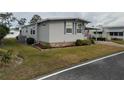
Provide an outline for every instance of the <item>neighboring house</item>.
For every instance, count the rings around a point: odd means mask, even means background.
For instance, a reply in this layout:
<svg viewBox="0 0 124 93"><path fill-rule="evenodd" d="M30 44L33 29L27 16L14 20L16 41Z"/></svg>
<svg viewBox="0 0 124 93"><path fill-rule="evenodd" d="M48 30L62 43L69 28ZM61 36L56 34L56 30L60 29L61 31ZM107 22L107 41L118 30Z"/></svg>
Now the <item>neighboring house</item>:
<svg viewBox="0 0 124 93"><path fill-rule="evenodd" d="M112 27L108 26L110 27L101 27L100 30L97 30L92 32L92 36L98 37L102 37L108 39L106 40L116 39L120 39L124 40L124 26L110 26Z"/></svg>
<svg viewBox="0 0 124 93"><path fill-rule="evenodd" d="M39 22L35 24L23 26L20 31L19 39L24 42L25 42L27 38L31 37L35 39L36 43L40 43L40 44L44 45L48 44L53 47L65 46L69 45L74 44L74 42L78 39L86 39L87 37L85 35L85 30L86 24L87 24L90 22L80 18L54 18L52 19L45 19L40 22Z"/></svg>
<svg viewBox="0 0 124 93"><path fill-rule="evenodd" d="M102 33L101 34L101 29L97 27L86 27L85 30L86 35L85 33L85 35L89 38L101 37ZM95 34L97 31L97 35Z"/></svg>
<svg viewBox="0 0 124 93"><path fill-rule="evenodd" d="M19 29L13 29L15 28L11 29L10 30L9 34L6 35L5 38L16 38L19 34Z"/></svg>

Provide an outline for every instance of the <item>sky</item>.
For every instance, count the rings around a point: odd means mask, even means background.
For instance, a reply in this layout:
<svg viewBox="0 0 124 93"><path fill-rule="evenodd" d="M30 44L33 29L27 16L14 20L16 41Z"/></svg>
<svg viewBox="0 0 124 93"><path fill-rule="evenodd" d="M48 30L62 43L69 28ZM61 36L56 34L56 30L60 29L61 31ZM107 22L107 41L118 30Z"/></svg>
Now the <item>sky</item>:
<svg viewBox="0 0 124 93"><path fill-rule="evenodd" d="M51 18L58 17L56 18L62 17L60 18L65 17L78 17L82 18L91 22L90 25L93 26L101 25L106 26L124 26L124 12L16 12L12 13L18 18L26 18L28 23L29 21L34 14L37 14L41 16L41 18Z"/></svg>

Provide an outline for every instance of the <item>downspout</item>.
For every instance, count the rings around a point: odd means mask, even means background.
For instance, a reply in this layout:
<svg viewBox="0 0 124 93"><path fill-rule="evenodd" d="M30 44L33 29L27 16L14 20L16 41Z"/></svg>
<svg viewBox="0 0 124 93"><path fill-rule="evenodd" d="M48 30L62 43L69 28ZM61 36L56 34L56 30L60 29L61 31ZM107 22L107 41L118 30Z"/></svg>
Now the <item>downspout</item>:
<svg viewBox="0 0 124 93"><path fill-rule="evenodd" d="M39 42L39 37L38 34L39 36L38 31L38 23L36 23L36 27L37 37L37 42Z"/></svg>
<svg viewBox="0 0 124 93"><path fill-rule="evenodd" d="M97 28L96 30L96 42L97 40Z"/></svg>

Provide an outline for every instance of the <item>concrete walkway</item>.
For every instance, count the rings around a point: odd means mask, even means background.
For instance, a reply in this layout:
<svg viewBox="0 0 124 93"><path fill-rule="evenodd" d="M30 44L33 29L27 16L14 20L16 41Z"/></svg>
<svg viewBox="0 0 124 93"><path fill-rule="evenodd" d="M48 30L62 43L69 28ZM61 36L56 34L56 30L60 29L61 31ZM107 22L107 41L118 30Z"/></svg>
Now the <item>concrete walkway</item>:
<svg viewBox="0 0 124 93"><path fill-rule="evenodd" d="M96 41L96 44L100 44L112 46L120 47L124 47L124 45L118 44L113 42L107 41Z"/></svg>

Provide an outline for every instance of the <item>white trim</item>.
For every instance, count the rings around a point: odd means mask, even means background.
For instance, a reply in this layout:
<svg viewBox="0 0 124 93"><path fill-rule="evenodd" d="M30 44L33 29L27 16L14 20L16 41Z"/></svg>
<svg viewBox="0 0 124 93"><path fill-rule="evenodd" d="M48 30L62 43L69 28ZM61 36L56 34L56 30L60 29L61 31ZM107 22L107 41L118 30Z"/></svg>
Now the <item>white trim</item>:
<svg viewBox="0 0 124 93"><path fill-rule="evenodd" d="M42 80L47 78L61 73L69 70L74 69L78 67L79 67L89 64L96 62L100 60L102 60L106 58L112 57L117 55L122 54L124 53L124 51L121 52L112 54L113 55L110 55L103 57L90 61L89 62L80 64L66 69L59 71L49 75L42 77L36 80Z"/></svg>

